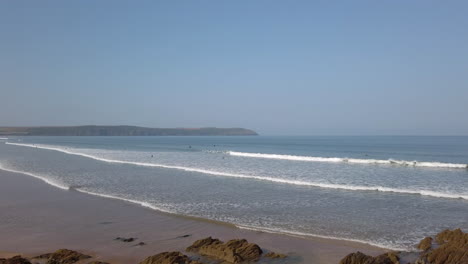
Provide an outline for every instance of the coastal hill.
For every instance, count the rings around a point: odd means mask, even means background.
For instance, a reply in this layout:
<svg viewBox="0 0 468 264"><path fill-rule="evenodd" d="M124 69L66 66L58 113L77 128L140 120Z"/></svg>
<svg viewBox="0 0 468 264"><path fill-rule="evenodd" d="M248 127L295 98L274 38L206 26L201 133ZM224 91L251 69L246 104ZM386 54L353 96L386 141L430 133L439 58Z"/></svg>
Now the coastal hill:
<svg viewBox="0 0 468 264"><path fill-rule="evenodd" d="M102 126L88 125L86 126L52 126L30 127L0 127L0 135L34 136L249 136L258 135L256 132L248 129L240 128L217 128L213 127L199 128L152 128L132 126Z"/></svg>

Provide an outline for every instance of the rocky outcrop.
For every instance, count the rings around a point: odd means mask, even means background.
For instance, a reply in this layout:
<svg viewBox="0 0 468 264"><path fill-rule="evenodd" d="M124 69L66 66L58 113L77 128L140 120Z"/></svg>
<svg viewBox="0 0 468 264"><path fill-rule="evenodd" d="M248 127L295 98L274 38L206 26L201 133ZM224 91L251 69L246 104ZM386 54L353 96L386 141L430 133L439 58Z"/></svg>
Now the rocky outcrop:
<svg viewBox="0 0 468 264"><path fill-rule="evenodd" d="M27 259L23 258L20 256L14 256L14 257L6 259L0 259L0 264L31 264L31 262Z"/></svg>
<svg viewBox="0 0 468 264"><path fill-rule="evenodd" d="M47 259L47 260L46 264L71 264L84 259L91 258L91 256L85 255L75 251L66 249L60 249L52 253L44 254L33 258L42 259Z"/></svg>
<svg viewBox="0 0 468 264"><path fill-rule="evenodd" d="M427 237L422 240L421 241L417 246L418 249L425 251L429 250L432 246L432 241L433 241L432 237Z"/></svg>
<svg viewBox="0 0 468 264"><path fill-rule="evenodd" d="M447 229L436 235L435 238L429 237L424 238L416 247L422 251L416 252L407 252L412 255L410 263L415 264L468 264L468 234L459 229L451 230ZM374 257L366 255L360 252L356 252L348 255L340 261L340 264L395 264L400 263L400 261L397 253L388 253Z"/></svg>
<svg viewBox="0 0 468 264"><path fill-rule="evenodd" d="M341 260L339 264L363 264L373 259L374 258L363 253L358 251L359 252L349 254Z"/></svg>
<svg viewBox="0 0 468 264"><path fill-rule="evenodd" d="M187 256L179 252L165 252L152 256L151 256L147 258L138 264L204 264L200 262L192 260Z"/></svg>
<svg viewBox="0 0 468 264"><path fill-rule="evenodd" d="M454 230L445 230L440 233L436 235L435 240L439 246L433 249L423 252L420 257L416 262L416 264L464 264L468 263L468 233L464 233L459 228ZM424 241L423 239L420 244Z"/></svg>
<svg viewBox="0 0 468 264"><path fill-rule="evenodd" d="M248 241L244 239L237 239L231 240L225 243L217 239L213 239L211 236L207 238L195 241L191 246L187 248L187 251L195 252L200 254L232 263L238 263L256 261L260 259L262 252L261 248L257 245L252 243L248 243Z"/></svg>
<svg viewBox="0 0 468 264"><path fill-rule="evenodd" d="M374 257L370 256L358 251L359 252L349 254L338 263L343 264L400 264L398 255L397 254L390 252L392 253L387 253Z"/></svg>

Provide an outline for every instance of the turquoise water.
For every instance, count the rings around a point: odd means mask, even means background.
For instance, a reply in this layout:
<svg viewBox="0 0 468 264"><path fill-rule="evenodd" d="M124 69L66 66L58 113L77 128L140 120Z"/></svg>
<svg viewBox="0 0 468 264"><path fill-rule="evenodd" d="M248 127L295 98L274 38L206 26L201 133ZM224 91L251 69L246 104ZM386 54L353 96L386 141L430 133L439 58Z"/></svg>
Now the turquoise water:
<svg viewBox="0 0 468 264"><path fill-rule="evenodd" d="M447 228L459 227L468 229L468 137L260 137L14 137L0 141L0 168L24 173L40 178L57 187L67 189L71 188L92 194L127 200L156 210L229 222L245 228L307 236L311 235L357 241L394 249L409 249L421 238Z"/></svg>

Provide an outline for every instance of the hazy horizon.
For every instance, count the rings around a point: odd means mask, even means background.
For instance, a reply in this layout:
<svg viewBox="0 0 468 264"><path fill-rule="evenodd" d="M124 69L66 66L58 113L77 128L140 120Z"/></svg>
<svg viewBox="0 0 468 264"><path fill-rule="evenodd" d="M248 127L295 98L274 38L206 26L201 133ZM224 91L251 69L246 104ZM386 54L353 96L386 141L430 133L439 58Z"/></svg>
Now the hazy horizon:
<svg viewBox="0 0 468 264"><path fill-rule="evenodd" d="M238 127L251 129L262 135L468 135L468 44L468 3L461 1L446 2L426 1L395 1L390 3L370 1L342 3L300 1L289 3L265 1L142 2L116 1L77 1L20 1L0 2L0 105L0 126L130 125L161 128L184 127Z"/></svg>

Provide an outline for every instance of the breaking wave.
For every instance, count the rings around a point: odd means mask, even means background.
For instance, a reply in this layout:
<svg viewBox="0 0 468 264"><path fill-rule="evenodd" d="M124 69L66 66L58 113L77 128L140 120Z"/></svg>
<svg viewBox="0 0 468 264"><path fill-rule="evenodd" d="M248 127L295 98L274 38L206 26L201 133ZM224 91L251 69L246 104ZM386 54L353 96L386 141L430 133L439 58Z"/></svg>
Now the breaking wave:
<svg viewBox="0 0 468 264"><path fill-rule="evenodd" d="M364 164L371 164L394 165L421 167L445 168L464 169L468 169L468 164L447 163L439 162L430 162L414 161L396 160L390 159L386 160L370 159L342 158L336 157L324 157L302 156L290 155L274 154L252 153L229 151L228 154L232 156L255 158L286 160L296 161L315 162L343 163Z"/></svg>
<svg viewBox="0 0 468 264"><path fill-rule="evenodd" d="M185 167L143 162L138 162L119 160L104 158L79 152L68 149L52 146L17 143L8 142L5 144L57 151L68 154L80 156L96 160L110 163L132 165L137 166L154 167L170 169L175 169L184 171L193 172L222 177L249 179L284 184L322 188L352 191L371 191L387 193L418 195L450 199L461 199L468 200L468 194L448 193L429 190L420 190L412 189L394 188L379 186L350 185L329 183L306 181L270 177L266 176L249 175L226 172L215 171L198 168ZM248 153L230 152L231 155L237 153L251 155ZM286 156L288 157L297 157L301 158L300 156ZM285 156L287 155L273 155L276 156ZM269 154L259 154L262 155L271 155ZM336 160L340 158L332 158Z"/></svg>
<svg viewBox="0 0 468 264"><path fill-rule="evenodd" d="M0 170L27 175L41 180L53 186L64 190L77 191L86 194L111 199L119 200L130 203L161 212L176 215L184 215L161 207L151 203L118 196L118 195L99 193L87 190L80 187L66 186L50 180L46 176L18 170L7 168L0 164ZM253 226L249 226L240 224L234 224L237 228L264 232L281 234L300 237L314 237L346 241L356 242L393 250L405 250L406 248L399 247L389 243L380 243L375 241L371 241L332 236L327 236L309 233L300 232L275 228ZM186 215L190 217L190 214Z"/></svg>

